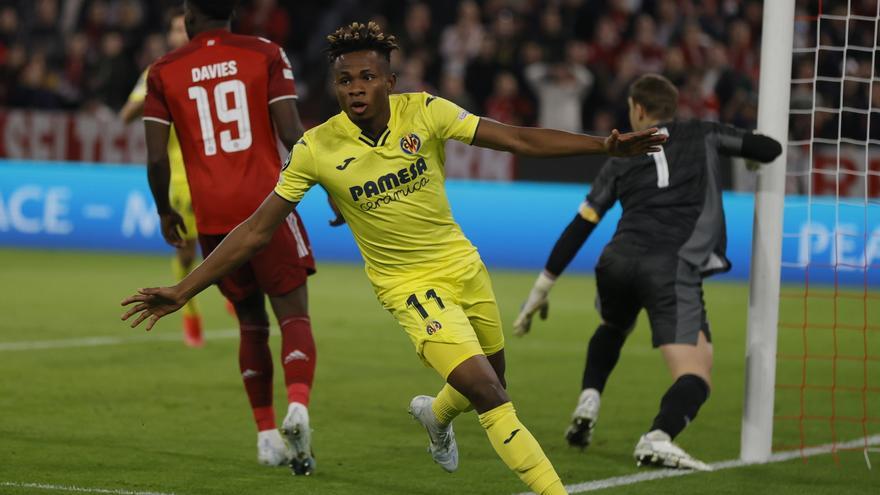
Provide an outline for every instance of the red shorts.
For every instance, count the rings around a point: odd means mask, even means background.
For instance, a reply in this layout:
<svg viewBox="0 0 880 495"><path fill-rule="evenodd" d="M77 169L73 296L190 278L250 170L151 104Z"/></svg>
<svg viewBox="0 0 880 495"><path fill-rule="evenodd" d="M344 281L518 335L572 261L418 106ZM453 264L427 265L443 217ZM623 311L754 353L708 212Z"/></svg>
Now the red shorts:
<svg viewBox="0 0 880 495"><path fill-rule="evenodd" d="M217 284L222 294L233 302L240 302L258 290L270 296L282 296L305 284L308 276L315 273L315 264L311 247L304 227L300 218L296 212L292 212L276 230L269 244L237 269L221 279ZM200 233L199 240L204 258L208 256L220 243L227 234L212 235Z"/></svg>

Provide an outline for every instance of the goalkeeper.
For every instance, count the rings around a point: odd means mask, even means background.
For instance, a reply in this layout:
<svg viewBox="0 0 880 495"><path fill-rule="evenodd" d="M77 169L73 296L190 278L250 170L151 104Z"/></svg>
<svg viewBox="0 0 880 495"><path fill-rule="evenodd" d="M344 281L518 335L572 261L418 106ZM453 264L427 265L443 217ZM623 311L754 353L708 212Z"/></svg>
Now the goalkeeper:
<svg viewBox="0 0 880 495"><path fill-rule="evenodd" d="M587 447L598 416L601 393L642 308L647 309L654 348L660 348L673 379L648 432L640 437L633 454L638 465L650 464L676 468L710 470L709 466L686 453L671 441L695 418L711 389L712 344L703 298L702 278L731 269L726 255L726 230L721 198L720 154L739 156L765 163L773 161L781 152L781 145L771 138L712 122L674 121L679 93L671 82L659 75L645 75L631 84L628 101L630 122L634 131L655 126L670 137L661 151L640 157L610 159L601 170L587 198L556 243L514 325L516 335L528 333L535 312L546 318L548 294L556 279L575 256L604 214L620 199L623 212L613 238L603 250L595 269L598 296L595 302L602 320L589 342L581 392L566 435L569 445Z"/></svg>

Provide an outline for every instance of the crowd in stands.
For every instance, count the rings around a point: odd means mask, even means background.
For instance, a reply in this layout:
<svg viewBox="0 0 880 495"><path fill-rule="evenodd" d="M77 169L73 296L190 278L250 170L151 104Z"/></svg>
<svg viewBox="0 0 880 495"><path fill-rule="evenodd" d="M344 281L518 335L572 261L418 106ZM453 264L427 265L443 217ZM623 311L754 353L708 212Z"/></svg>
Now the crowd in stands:
<svg viewBox="0 0 880 495"><path fill-rule="evenodd" d="M718 120L748 128L755 127L763 5L760 0L333 0L313 1L243 0L236 16L234 31L264 36L284 46L294 63L302 113L306 122L316 123L336 112L323 53L324 35L347 21L373 19L398 36L401 46L392 63L399 76L398 91L429 91L451 99L472 112L512 124L537 125L577 131L606 132L615 127L627 128L626 93L629 82L645 72L662 72L680 88L680 116ZM164 52L164 31L169 9L180 3L171 0L0 0L0 106L48 109L118 110L141 71ZM819 0L798 0L798 13L804 18L796 25L796 46L816 46L815 15ZM843 45L846 25L830 22L820 35L823 43ZM867 107L872 85L846 84L844 96ZM794 78L812 80L816 65L811 57L795 57ZM849 43L873 47L873 26L851 27ZM816 87L824 106L837 107L841 88L830 83ZM845 64L847 73L870 77L873 67L858 60ZM830 54L820 61L819 72L839 70L841 54ZM877 0L852 0L854 12L873 15ZM795 85L793 95L803 104L813 89ZM853 119L844 125L855 136L861 124ZM846 11L845 2L831 9ZM835 120L817 123L831 127Z"/></svg>

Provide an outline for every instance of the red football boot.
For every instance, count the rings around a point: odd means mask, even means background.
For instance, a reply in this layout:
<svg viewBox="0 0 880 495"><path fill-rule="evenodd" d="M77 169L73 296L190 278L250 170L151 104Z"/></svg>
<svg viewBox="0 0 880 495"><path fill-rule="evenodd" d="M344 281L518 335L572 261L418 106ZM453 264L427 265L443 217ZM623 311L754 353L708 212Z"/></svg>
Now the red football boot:
<svg viewBox="0 0 880 495"><path fill-rule="evenodd" d="M201 319L201 316L183 315L184 339L184 343L190 347L204 347L204 342Z"/></svg>

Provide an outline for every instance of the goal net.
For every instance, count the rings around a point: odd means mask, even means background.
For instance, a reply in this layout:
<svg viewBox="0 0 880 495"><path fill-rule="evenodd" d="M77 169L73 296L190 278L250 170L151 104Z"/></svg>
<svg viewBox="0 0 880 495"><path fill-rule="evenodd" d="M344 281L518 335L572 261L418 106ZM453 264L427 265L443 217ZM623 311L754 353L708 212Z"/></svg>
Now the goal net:
<svg viewBox="0 0 880 495"><path fill-rule="evenodd" d="M782 230L781 281L779 304L773 450L805 449L828 444L835 459L845 450L863 451L870 467L870 452L876 447L880 431L880 58L878 54L880 0L795 0L788 152Z"/></svg>

